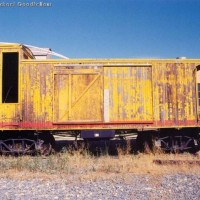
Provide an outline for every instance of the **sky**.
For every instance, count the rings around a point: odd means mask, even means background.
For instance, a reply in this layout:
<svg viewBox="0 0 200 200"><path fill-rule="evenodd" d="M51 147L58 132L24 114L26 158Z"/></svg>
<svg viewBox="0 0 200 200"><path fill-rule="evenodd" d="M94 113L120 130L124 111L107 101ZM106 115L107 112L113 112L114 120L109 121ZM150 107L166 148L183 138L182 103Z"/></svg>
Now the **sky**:
<svg viewBox="0 0 200 200"><path fill-rule="evenodd" d="M200 58L200 0L34 0L24 0L20 1L10 0L0 0L0 42L21 43L41 47L49 47L54 51L64 55L70 58L174 58L179 57ZM50 7L28 6L18 6L22 3L29 4L32 2L52 3ZM15 6L3 6L3 3L15 3Z"/></svg>

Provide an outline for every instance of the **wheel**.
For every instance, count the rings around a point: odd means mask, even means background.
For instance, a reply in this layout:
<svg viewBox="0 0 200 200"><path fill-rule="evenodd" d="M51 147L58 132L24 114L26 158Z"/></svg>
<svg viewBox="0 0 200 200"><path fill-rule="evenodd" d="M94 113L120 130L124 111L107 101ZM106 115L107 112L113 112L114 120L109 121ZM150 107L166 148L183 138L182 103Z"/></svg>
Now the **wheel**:
<svg viewBox="0 0 200 200"><path fill-rule="evenodd" d="M39 154L46 156L50 155L55 148L55 139L51 133L45 132L47 133L42 133L38 135L39 146L38 151L39 149Z"/></svg>
<svg viewBox="0 0 200 200"><path fill-rule="evenodd" d="M196 152L200 152L200 137L197 138L197 143Z"/></svg>
<svg viewBox="0 0 200 200"><path fill-rule="evenodd" d="M144 152L148 153L153 151L154 150L155 142L155 138L153 133L146 132L146 134L144 131L143 133L139 133L136 139L136 142L138 151L143 152Z"/></svg>
<svg viewBox="0 0 200 200"><path fill-rule="evenodd" d="M44 156L46 156L50 155L52 151L52 147L51 144L42 144L41 148L39 153Z"/></svg>

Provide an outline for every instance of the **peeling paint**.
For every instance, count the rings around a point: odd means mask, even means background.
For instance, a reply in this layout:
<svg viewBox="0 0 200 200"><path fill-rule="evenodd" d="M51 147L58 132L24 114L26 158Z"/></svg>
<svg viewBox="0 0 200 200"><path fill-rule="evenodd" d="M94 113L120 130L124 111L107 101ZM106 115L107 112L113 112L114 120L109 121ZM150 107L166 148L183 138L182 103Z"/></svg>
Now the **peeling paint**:
<svg viewBox="0 0 200 200"><path fill-rule="evenodd" d="M197 102L196 80L195 67L199 65L200 60L191 61L186 59L177 63L176 60L142 60L124 59L120 61L116 59L105 60L101 59L91 60L78 60L44 61L35 61L30 59L25 61L20 48L14 48L0 49L0 70L2 70L2 52L7 51L19 51L21 59L19 65L19 102L15 104L5 104L0 101L0 128L4 130L5 126L9 129L21 129L25 128L44 129L59 129L106 128L135 128L139 126L157 127L180 126L197 126L198 107ZM2 88L0 88L0 99L2 99ZM0 80L2 83L2 75L0 72ZM148 63L148 66L142 65L142 63ZM106 94L105 95L105 91L110 91ZM120 66L117 65L121 62Z"/></svg>

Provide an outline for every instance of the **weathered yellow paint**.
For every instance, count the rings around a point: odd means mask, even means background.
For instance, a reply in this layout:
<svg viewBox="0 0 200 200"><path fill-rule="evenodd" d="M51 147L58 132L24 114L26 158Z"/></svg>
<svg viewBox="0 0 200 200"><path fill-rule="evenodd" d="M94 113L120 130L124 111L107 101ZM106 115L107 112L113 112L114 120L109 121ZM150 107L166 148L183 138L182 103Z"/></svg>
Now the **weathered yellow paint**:
<svg viewBox="0 0 200 200"><path fill-rule="evenodd" d="M19 123L21 119L21 113L20 104L18 103L3 103L4 100L2 98L2 87L0 87L0 122L2 123L2 127L6 128L8 126L12 126L16 127ZM13 48L9 47L2 47L2 50L0 47L0 82L2 86L2 68L3 70L2 61L2 57L3 53L10 52L15 52L19 53L19 59L21 55L21 52L19 48L19 46L13 46ZM20 91L18 88L19 98L18 96L18 101L20 101ZM20 80L19 78L18 83L20 86ZM20 62L19 64L19 70L20 68ZM20 69L19 72L17 73L20 73Z"/></svg>
<svg viewBox="0 0 200 200"><path fill-rule="evenodd" d="M13 125L16 129L16 124L20 125L27 122L33 123L37 123L44 129L43 124L55 122L55 124L77 122L77 130L82 128L78 123L87 122L105 122L105 117L108 122L119 123L134 122L129 128L135 128L134 123L152 122L152 127L170 127L170 124L175 127L179 126L180 121L186 124L190 122L192 127L196 125L194 124L198 114L197 110L198 102L196 84L196 66L200 65L200 60L196 59L187 59L183 60L171 59L84 59L46 60L40 61L32 59L30 54L27 49L28 58L25 59L23 46L15 44L16 45L0 45L0 81L2 84L2 52L19 52L20 57L19 64L19 102L15 104L6 104L2 103L2 87L0 87L0 125L5 128L2 124ZM114 128L119 128L116 124Z"/></svg>
<svg viewBox="0 0 200 200"><path fill-rule="evenodd" d="M92 73L86 69L85 71L79 74L72 74L74 72L68 71L69 74L55 74L54 77L54 122L60 122L81 121L102 121L102 103L103 105L102 96L102 81L100 73Z"/></svg>
<svg viewBox="0 0 200 200"><path fill-rule="evenodd" d="M48 122L52 121L53 115L52 109L53 107L53 100L52 102L53 95L53 91L52 84L53 86L52 73L52 66L50 65L44 64L46 65L23 65L22 68L22 77L21 75L22 83L20 87L22 92L21 102L22 100L22 110L24 110L23 116L23 120L25 121Z"/></svg>
<svg viewBox="0 0 200 200"><path fill-rule="evenodd" d="M97 74L88 74L90 75L85 74L82 74L78 75L72 75L72 91L71 95L72 101L72 106L71 104L72 113L71 120L78 121L102 121L102 106L103 102L102 97L102 85L101 76Z"/></svg>
<svg viewBox="0 0 200 200"><path fill-rule="evenodd" d="M195 75L194 71L195 67L195 64L171 63L159 63L159 62L155 64L153 73L154 77L154 116L156 121L160 121L164 123L165 121L170 120L174 121L174 122L178 121L195 120L196 118L196 100L193 98L196 97L195 90Z"/></svg>
<svg viewBox="0 0 200 200"><path fill-rule="evenodd" d="M69 75L55 75L54 78L54 121L56 122L65 120L65 121L69 120L69 113L67 112L69 109L70 104L69 103L70 99L69 92Z"/></svg>
<svg viewBox="0 0 200 200"><path fill-rule="evenodd" d="M110 111L109 109L110 117L110 121L151 121L153 120L153 112L152 89L152 82L151 67L129 67L123 66L125 67L104 67L104 82L105 86L109 91L109 97Z"/></svg>

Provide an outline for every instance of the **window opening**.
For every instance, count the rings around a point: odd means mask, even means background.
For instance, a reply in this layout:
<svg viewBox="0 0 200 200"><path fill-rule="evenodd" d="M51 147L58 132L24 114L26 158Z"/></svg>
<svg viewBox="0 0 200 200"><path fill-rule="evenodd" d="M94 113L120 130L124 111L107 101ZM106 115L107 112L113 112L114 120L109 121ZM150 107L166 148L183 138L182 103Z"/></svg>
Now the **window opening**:
<svg viewBox="0 0 200 200"><path fill-rule="evenodd" d="M7 53L3 53L3 58L2 67L3 65L2 74L2 103L18 103L18 69L19 71L18 67L19 53L15 52L5 52Z"/></svg>

